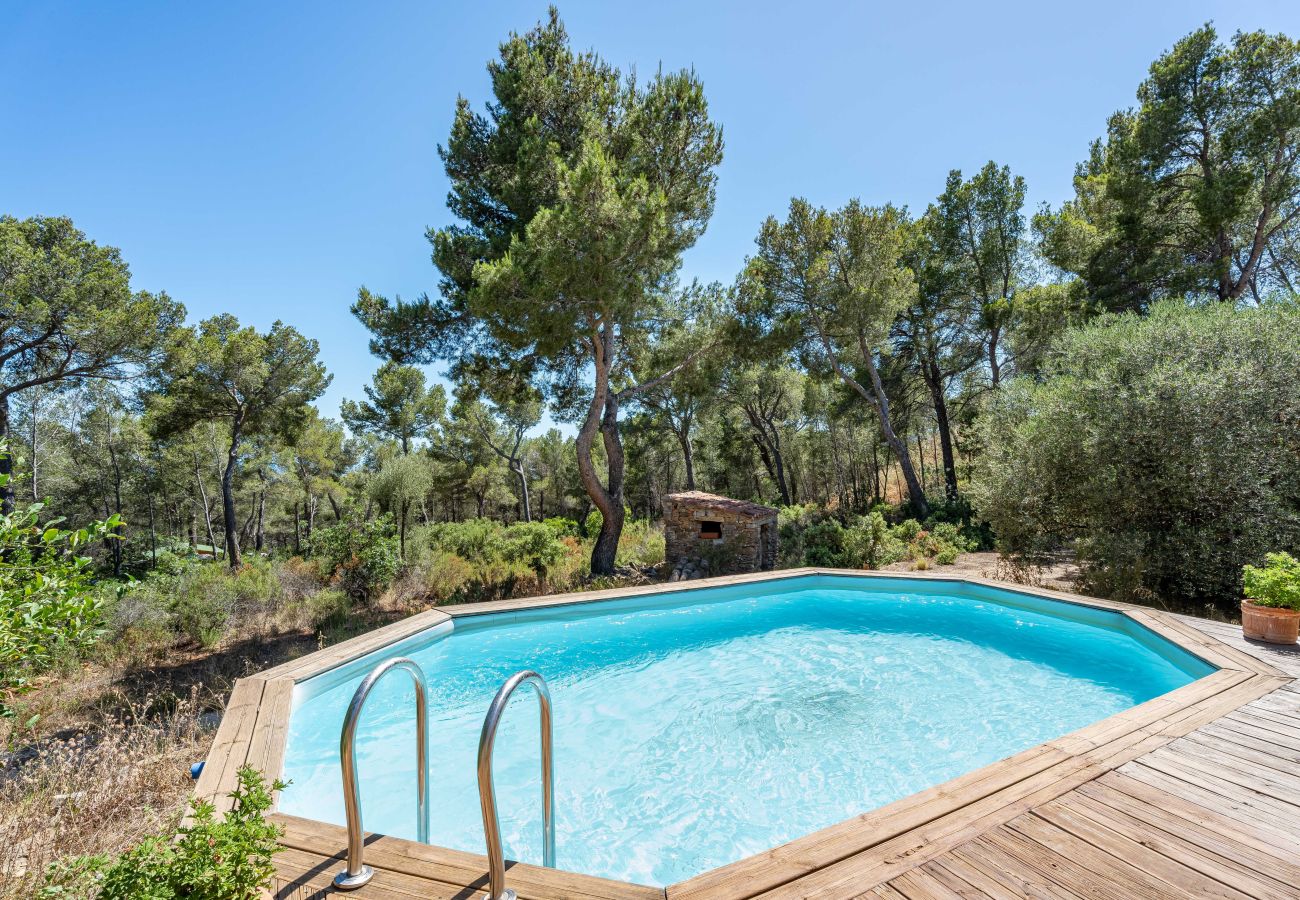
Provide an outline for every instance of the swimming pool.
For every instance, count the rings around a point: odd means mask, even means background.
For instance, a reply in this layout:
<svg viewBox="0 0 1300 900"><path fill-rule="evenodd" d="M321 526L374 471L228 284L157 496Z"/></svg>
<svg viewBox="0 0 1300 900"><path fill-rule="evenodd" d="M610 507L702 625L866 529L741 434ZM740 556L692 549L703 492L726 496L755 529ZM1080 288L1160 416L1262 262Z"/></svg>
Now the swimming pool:
<svg viewBox="0 0 1300 900"><path fill-rule="evenodd" d="M557 864L562 869L661 886L757 853L1090 724L1209 674L1213 667L1118 613L970 583L819 575L804 576L558 607L457 618L296 685L285 755L281 812L334 823L344 822L337 742L345 708L361 678L382 659L401 654L414 658L428 674L433 844L484 852L474 761L484 714L499 685L516 670L535 668L550 684L555 720ZM357 753L367 830L414 838L414 728L409 680L393 678L376 687L360 727ZM541 856L536 703L526 696L504 717L494 765L506 856L536 862Z"/></svg>

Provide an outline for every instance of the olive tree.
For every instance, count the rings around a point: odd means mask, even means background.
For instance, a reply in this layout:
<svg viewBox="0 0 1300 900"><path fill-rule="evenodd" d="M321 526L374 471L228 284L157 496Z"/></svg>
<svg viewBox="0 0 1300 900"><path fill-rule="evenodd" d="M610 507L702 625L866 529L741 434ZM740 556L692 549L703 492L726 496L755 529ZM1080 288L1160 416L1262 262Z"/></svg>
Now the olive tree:
<svg viewBox="0 0 1300 900"><path fill-rule="evenodd" d="M970 494L1007 551L1028 556L1064 546L1073 546L1092 590L1129 599L1231 607L1239 595L1241 567L1271 550L1300 550L1300 379L1300 309L1293 302L1237 312L1228 304L1192 308L1176 300L1153 305L1149 316L1113 315L1065 334L1049 356L1038 379L1018 378L1007 382L978 426L984 452L977 463Z"/></svg>

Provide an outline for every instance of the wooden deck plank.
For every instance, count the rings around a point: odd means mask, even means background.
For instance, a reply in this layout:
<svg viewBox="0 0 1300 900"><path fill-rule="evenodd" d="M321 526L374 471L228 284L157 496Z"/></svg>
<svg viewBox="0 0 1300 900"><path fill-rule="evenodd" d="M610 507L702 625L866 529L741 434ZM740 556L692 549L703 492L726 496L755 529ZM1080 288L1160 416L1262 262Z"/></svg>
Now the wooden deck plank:
<svg viewBox="0 0 1300 900"><path fill-rule="evenodd" d="M1110 833L1124 837L1153 851L1176 865L1196 872L1246 895L1271 900L1287 900L1288 889L1227 857L1173 834L1152 828L1147 823L1091 799L1076 790L1060 800L1061 807L1091 820L1092 824Z"/></svg>
<svg viewBox="0 0 1300 900"><path fill-rule="evenodd" d="M1208 808L1113 772L1078 789L1079 793L1143 821L1152 828L1158 828L1224 856L1243 860L1260 872L1284 884L1300 884L1300 860L1291 852L1294 848L1268 831L1231 818L1220 811Z"/></svg>
<svg viewBox="0 0 1300 900"><path fill-rule="evenodd" d="M949 886L944 878L938 878L918 867L889 882L888 886L897 891L909 900L966 900L972 895L968 892L962 893Z"/></svg>
<svg viewBox="0 0 1300 900"><path fill-rule="evenodd" d="M245 761L265 681L255 677L238 680L233 689L215 737L212 749L205 760L195 791L196 797L213 803L220 813L230 808L228 793L237 785L236 774Z"/></svg>
<svg viewBox="0 0 1300 900"><path fill-rule="evenodd" d="M1023 895L954 853L949 853L924 865L927 869L947 871L976 890L978 896L992 898L992 900L1019 900Z"/></svg>
<svg viewBox="0 0 1300 900"><path fill-rule="evenodd" d="M1119 895L1138 900L1161 900L1165 896L1160 882L1123 860L1118 860L1104 848L1097 847L1066 829L1039 816L1036 811L1019 817L991 834L990 838L1006 844L1014 843L1021 848L1036 847L1045 848L1064 862L1051 871L1059 882L1096 900L1098 893L1103 897Z"/></svg>
<svg viewBox="0 0 1300 900"><path fill-rule="evenodd" d="M860 852L773 887L760 894L766 898L842 895L849 884L885 881L907 869L924 862L977 834L992 828L1057 797L1079 785L1152 750L1266 690L1277 682L1269 676L1248 676L1246 681L1237 683L1195 706L1177 711L1155 722L1139 725L1108 744L1067 759L995 794L959 805L944 817L872 845ZM748 874L742 864L731 882L719 886L721 896L754 897L743 878ZM678 885L669 887L669 898L676 898Z"/></svg>
<svg viewBox="0 0 1300 900"><path fill-rule="evenodd" d="M368 835L365 849L365 861L378 871L393 872L481 890L486 889L487 861L485 856L385 836ZM563 897L575 900L664 900L664 889L642 886L516 862L507 862L507 882L522 898L542 898ZM281 844L325 858L335 858L341 866L346 850L346 828L277 813L272 820L285 828Z"/></svg>
<svg viewBox="0 0 1300 900"><path fill-rule="evenodd" d="M987 892L972 884L951 870L940 865L936 861L932 861L912 871L920 873L928 879L937 882L942 885L945 890L964 900L978 900L989 896Z"/></svg>
<svg viewBox="0 0 1300 900"><path fill-rule="evenodd" d="M1106 853L1114 860L1109 870L1114 871L1122 864L1145 874L1150 882L1166 893L1217 900L1249 900L1249 895L1177 862L1152 849L1143 843L1100 825L1065 802L1053 802L1035 810L1034 815L1074 835Z"/></svg>
<svg viewBox="0 0 1300 900"><path fill-rule="evenodd" d="M985 874L1017 891L1017 896L1045 900L1086 900L1080 894L1061 885L1032 865L1008 853L995 843L990 833L969 842L945 855L942 859L952 858L982 870Z"/></svg>
<svg viewBox="0 0 1300 900"><path fill-rule="evenodd" d="M1194 781L1147 765L1146 760L1138 760L1115 771L1119 774L1144 784L1167 795L1201 805L1260 833L1272 835L1275 843L1281 846L1294 846L1296 831L1286 822L1275 819L1270 810L1260 805L1260 798L1254 794L1224 783L1207 782L1197 778L1197 773L1193 773Z"/></svg>

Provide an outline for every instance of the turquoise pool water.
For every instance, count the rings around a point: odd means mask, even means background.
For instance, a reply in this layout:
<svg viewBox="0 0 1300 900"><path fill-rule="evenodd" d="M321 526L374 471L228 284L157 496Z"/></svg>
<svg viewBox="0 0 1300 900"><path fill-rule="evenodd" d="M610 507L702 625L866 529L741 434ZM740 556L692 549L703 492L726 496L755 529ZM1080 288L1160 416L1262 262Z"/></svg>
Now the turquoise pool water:
<svg viewBox="0 0 1300 900"><path fill-rule="evenodd" d="M384 656L410 655L425 669L429 682L432 843L482 853L484 846L475 777L476 744L488 704L503 680L519 669L534 668L548 680L554 705L557 861L560 868L653 885L670 884L862 813L1119 712L1212 672L1213 667L1115 613L980 586L899 579L802 576L794 578L509 614L461 618L297 686L289 731L281 811L335 823L345 823L337 746L345 708L362 676ZM358 759L366 830L415 837L413 703L409 679L396 672L373 692L359 731ZM537 703L525 688L513 700L496 742L497 798L507 857L541 862Z"/></svg>

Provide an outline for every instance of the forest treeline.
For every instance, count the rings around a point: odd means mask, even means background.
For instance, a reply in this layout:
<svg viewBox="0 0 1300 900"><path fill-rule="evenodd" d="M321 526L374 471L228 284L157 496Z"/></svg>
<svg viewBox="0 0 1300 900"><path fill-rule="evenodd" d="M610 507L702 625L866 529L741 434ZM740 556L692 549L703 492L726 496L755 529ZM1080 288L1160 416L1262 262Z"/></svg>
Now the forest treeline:
<svg viewBox="0 0 1300 900"><path fill-rule="evenodd" d="M1154 61L1131 106L1114 114L1075 171L1075 196L1056 208L1026 209L1026 181L1000 163L949 173L942 191L924 211L851 199L830 209L797 197L756 227L755 246L730 285L684 280L681 257L703 234L713 210L724 139L694 71L623 74L592 51L575 52L555 10L532 30L509 36L488 66L493 99L480 111L461 98L440 157L450 181L451 224L428 232L437 289L409 300L360 289L351 310L369 331L378 370L335 420L313 406L331 381L307 326L279 322L262 332L223 313L190 326L177 299L136 289L121 253L62 218L0 218L0 426L12 452L0 463L6 512L44 501L41 515L114 522L98 542L105 572L142 577L163 554L209 554L238 568L249 553L308 555L329 527L390 529L405 560L413 531L466 520L559 521L552 533L585 542L591 575L614 575L627 521L658 519L666 493L695 488L787 507L809 505L846 528L861 527L873 509L888 520L992 528L1004 550L1032 562L1063 548L1077 551L1090 587L1126 599L1229 605L1241 566L1269 549L1296 549L1300 492L1295 287L1300 205L1300 48L1287 36L1243 32L1224 40L1207 24ZM426 374L431 365L446 374L450 390Z"/></svg>

